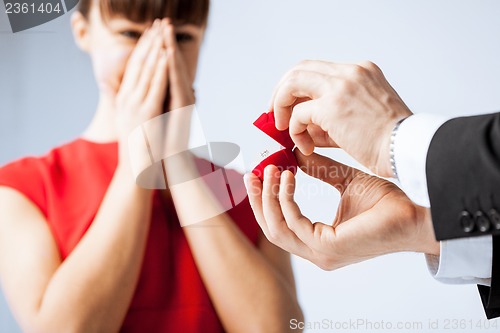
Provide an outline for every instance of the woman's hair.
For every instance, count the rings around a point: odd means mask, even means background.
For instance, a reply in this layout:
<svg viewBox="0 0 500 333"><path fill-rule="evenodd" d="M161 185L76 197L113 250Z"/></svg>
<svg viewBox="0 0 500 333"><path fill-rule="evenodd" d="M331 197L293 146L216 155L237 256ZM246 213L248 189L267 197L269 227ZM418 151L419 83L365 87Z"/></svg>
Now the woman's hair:
<svg viewBox="0 0 500 333"><path fill-rule="evenodd" d="M209 5L210 0L80 0L78 9L84 17L88 18L90 13L90 8L94 2L98 5L102 16L106 20L114 16L124 17L132 21L140 23L150 22L157 18L161 19L167 17L171 19L173 23L186 24L206 25L208 19Z"/></svg>

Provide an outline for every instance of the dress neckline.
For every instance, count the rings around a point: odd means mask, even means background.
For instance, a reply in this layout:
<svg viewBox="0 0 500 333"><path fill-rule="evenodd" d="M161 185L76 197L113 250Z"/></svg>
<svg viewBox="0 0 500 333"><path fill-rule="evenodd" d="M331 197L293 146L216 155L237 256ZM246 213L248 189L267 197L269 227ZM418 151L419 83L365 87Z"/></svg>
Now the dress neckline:
<svg viewBox="0 0 500 333"><path fill-rule="evenodd" d="M111 146L119 144L117 143L119 142L115 140L113 141L102 141L104 142L95 141L88 139L84 137L80 137L75 141L79 141L88 144L98 146Z"/></svg>

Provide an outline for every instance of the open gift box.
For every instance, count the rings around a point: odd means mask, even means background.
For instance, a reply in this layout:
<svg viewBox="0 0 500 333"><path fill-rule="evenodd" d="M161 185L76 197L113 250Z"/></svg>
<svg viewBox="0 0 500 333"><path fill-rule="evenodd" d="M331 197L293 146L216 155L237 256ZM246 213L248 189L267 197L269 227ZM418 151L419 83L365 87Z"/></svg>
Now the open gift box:
<svg viewBox="0 0 500 333"><path fill-rule="evenodd" d="M296 174L298 167L297 161L293 151L295 145L291 138L288 130L280 131L276 128L275 121L274 112L267 113L263 113L253 124L281 145L282 149L279 150L266 158L255 167L252 172L262 181L264 177L264 168L269 165L274 165L281 171L289 170L295 174Z"/></svg>

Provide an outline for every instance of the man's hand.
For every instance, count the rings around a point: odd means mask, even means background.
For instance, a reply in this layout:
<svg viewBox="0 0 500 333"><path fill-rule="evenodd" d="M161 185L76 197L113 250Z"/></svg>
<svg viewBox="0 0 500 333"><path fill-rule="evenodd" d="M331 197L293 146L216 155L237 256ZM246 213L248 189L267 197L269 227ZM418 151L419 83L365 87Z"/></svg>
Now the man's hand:
<svg viewBox="0 0 500 333"><path fill-rule="evenodd" d="M316 146L340 147L373 172L384 177L392 176L389 152L391 130L398 121L411 115L411 112L385 78L382 72L375 64L368 62L357 64L340 64L318 61L306 61L301 63L286 74L278 85L273 96L271 106L275 113L277 129L282 130L289 128L291 137L303 154L310 155Z"/></svg>
<svg viewBox="0 0 500 333"><path fill-rule="evenodd" d="M290 171L281 172L274 166L268 166L265 171L265 176L263 184L253 173L245 176L250 202L258 222L267 238L273 243L287 251L309 260L325 270L332 270L384 254L403 251L413 251L439 255L439 243L435 239L429 211L412 203L410 199L393 183L339 163L326 157L315 154L307 156L295 151L302 171L335 187L341 193L341 199L337 214L332 224L313 223L303 215L294 199L295 179Z"/></svg>

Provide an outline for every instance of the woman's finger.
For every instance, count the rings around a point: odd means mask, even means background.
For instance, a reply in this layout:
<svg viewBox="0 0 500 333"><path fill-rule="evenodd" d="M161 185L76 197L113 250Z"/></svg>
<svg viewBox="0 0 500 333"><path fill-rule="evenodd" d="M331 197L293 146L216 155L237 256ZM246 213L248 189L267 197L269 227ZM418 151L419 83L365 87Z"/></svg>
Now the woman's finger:
<svg viewBox="0 0 500 333"><path fill-rule="evenodd" d="M167 92L168 80L168 66L169 56L166 50L161 50L156 66L154 70L154 74L152 78L149 90L145 99L145 105L147 105L149 110L154 110L155 114L150 115L150 117L154 117L159 115L165 110L162 110L163 102L165 98Z"/></svg>
<svg viewBox="0 0 500 333"><path fill-rule="evenodd" d="M137 44L128 61L121 85L120 90L128 93L133 91L137 84L141 74L145 62L154 44L154 37L157 33L159 25L159 21L156 19L151 28L141 36L141 38Z"/></svg>
<svg viewBox="0 0 500 333"><path fill-rule="evenodd" d="M171 109L177 109L194 104L194 96L192 87L189 79L187 76L187 71L186 66L180 52L176 38L175 32L175 28L172 24L166 23L164 29L162 29L167 48L172 55L171 59L169 62L169 81L172 104Z"/></svg>
<svg viewBox="0 0 500 333"><path fill-rule="evenodd" d="M176 48L177 46L177 42L175 34L175 28L171 21L169 19L165 19L167 20L162 21L162 32L164 37L165 45L166 48Z"/></svg>
<svg viewBox="0 0 500 333"><path fill-rule="evenodd" d="M140 101L144 100L148 94L148 92L150 89L155 87L152 81L155 76L159 73L157 72L159 63L162 57L162 53L166 53L163 50L163 42L162 37L159 33L152 38L154 39L152 48L143 66L143 69L136 87L134 92Z"/></svg>

